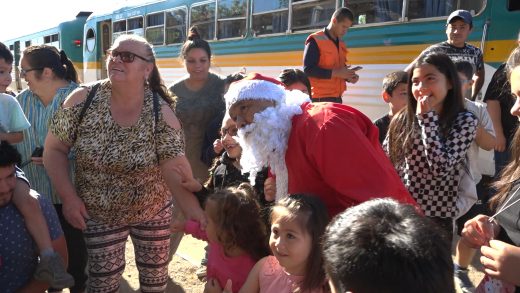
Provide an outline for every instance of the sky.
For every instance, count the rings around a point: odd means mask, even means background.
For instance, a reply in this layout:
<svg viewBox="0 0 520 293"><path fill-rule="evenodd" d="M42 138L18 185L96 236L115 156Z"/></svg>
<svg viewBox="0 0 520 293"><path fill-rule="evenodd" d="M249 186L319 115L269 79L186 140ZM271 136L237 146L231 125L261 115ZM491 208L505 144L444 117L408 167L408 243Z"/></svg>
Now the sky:
<svg viewBox="0 0 520 293"><path fill-rule="evenodd" d="M137 3L146 3L151 1L140 0L67 0L8 0L8 4L4 4L4 10L0 19L0 42L57 26L61 22L74 19L78 12L83 11L104 12L113 10L126 5L133 5Z"/></svg>

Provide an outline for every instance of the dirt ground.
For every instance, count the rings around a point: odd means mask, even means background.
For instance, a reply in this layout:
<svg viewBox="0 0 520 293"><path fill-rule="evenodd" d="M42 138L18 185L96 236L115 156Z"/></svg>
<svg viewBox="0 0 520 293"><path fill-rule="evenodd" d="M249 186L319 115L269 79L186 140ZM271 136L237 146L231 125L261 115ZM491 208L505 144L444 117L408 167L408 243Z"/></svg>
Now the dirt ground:
<svg viewBox="0 0 520 293"><path fill-rule="evenodd" d="M204 254L204 250L205 242L195 239L190 236L184 236L178 249L176 254L169 265L170 280L169 280L166 293L194 293L203 292L204 287L204 283L198 280L195 273ZM122 293L139 292L138 274L135 262L132 241L128 240L126 248L126 265L120 291Z"/></svg>
<svg viewBox="0 0 520 293"><path fill-rule="evenodd" d="M195 273L204 254L204 249L205 243L189 236L184 236L175 256L169 265L170 279L166 293L196 293L203 292L204 284L198 280ZM139 292L138 275L134 257L133 246L129 239L126 248L126 267L123 276L120 293L128 293ZM473 264L470 268L470 278L476 286L483 277L482 269L479 263L479 255L474 258ZM68 293L67 289L64 293Z"/></svg>

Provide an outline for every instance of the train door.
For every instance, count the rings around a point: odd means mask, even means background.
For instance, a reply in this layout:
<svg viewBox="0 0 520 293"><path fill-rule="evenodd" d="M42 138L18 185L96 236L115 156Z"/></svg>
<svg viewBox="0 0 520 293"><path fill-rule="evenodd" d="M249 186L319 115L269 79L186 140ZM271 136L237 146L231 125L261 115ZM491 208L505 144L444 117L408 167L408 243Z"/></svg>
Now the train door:
<svg viewBox="0 0 520 293"><path fill-rule="evenodd" d="M111 20L106 20L101 23L101 43L99 47L101 51L100 54L101 68L100 79L104 79L108 77L107 75L106 60L106 53L109 48L110 48L111 44L111 34L112 36L111 30L112 24Z"/></svg>

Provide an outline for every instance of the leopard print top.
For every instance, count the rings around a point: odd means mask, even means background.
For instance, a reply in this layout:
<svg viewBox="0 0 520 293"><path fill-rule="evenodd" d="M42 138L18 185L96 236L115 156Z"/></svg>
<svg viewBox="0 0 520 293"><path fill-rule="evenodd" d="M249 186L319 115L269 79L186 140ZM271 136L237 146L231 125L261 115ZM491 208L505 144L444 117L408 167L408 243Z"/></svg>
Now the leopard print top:
<svg viewBox="0 0 520 293"><path fill-rule="evenodd" d="M59 108L52 120L49 129L58 139L74 147L76 158L75 184L78 195L84 202L90 217L111 224L131 224L141 222L154 217L171 199L171 194L160 172L158 161L173 158L184 154L184 138L182 129L173 129L165 123L161 112L156 126L154 117L152 92L147 88L145 92L145 100L141 114L137 123L129 127L121 127L111 118L110 109L111 83L105 79L98 90L80 125L78 127L79 114L85 102L66 108ZM72 139L77 130L77 140Z"/></svg>

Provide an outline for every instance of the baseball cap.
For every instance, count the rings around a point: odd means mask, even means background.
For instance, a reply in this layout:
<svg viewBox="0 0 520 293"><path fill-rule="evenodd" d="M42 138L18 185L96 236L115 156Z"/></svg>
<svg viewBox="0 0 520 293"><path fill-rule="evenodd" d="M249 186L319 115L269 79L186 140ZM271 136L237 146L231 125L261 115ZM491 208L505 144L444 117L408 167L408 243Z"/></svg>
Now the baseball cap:
<svg viewBox="0 0 520 293"><path fill-rule="evenodd" d="M457 11L453 11L448 17L447 20L447 24L451 23L454 18L459 18L463 20L463 21L471 26L472 26L472 20L473 18L470 12L466 10L455 10Z"/></svg>

